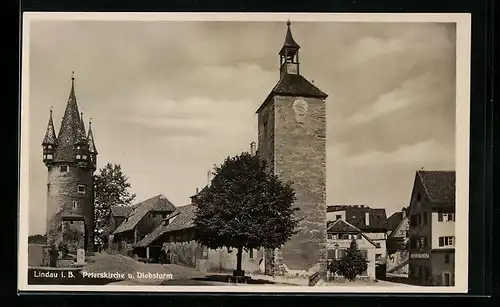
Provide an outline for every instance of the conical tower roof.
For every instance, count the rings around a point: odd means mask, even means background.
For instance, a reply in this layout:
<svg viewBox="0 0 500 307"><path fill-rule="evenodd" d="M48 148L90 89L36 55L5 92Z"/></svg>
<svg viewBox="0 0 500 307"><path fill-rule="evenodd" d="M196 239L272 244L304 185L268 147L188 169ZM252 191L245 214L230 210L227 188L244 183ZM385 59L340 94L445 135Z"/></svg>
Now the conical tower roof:
<svg viewBox="0 0 500 307"><path fill-rule="evenodd" d="M50 111L49 119L46 131L45 136L43 140L42 145L53 145L53 146L57 144L57 139L53 122L52 109Z"/></svg>
<svg viewBox="0 0 500 307"><path fill-rule="evenodd" d="M82 140L82 136L85 136L85 132L82 123L76 97L74 85L74 75L72 78L72 83L69 97L57 139L58 143L57 149L55 153L54 162L74 162L76 153L74 145Z"/></svg>
<svg viewBox="0 0 500 307"><path fill-rule="evenodd" d="M94 138L91 125L91 121L89 121L89 126L87 138L89 148L89 152L93 154L98 154L95 144Z"/></svg>

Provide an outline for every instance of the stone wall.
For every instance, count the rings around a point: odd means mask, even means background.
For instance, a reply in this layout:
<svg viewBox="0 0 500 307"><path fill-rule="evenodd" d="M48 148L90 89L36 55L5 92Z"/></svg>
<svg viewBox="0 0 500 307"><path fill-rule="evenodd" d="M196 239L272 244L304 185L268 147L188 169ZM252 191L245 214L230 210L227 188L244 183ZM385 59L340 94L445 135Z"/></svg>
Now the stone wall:
<svg viewBox="0 0 500 307"><path fill-rule="evenodd" d="M232 272L236 267L236 250L233 249L231 253L225 248L218 249L214 250L205 248L194 241L187 242L170 242L164 243L165 251L169 262L210 272ZM249 273L261 272L259 265L263 259L263 252L261 251L254 250L253 254L253 258L250 258L250 254L245 251L242 256L242 269ZM199 264L203 261L203 265Z"/></svg>
<svg viewBox="0 0 500 307"><path fill-rule="evenodd" d="M47 198L47 242L58 244L62 239L62 223L61 219L63 215L81 215L85 217L87 246L90 251L93 245L93 217L94 213L93 192L93 179L91 171L77 167L73 164L57 164L50 167L48 171ZM78 193L78 185L85 185L85 193ZM67 172L61 171L61 165L65 165L69 168ZM77 201L77 207L73 209L73 201Z"/></svg>
<svg viewBox="0 0 500 307"><path fill-rule="evenodd" d="M274 164L275 160L274 155L275 133L275 113L274 104L271 100L267 100L265 106L261 110L258 115L258 152L260 159L265 160L268 164L268 166L271 172L274 172Z"/></svg>
<svg viewBox="0 0 500 307"><path fill-rule="evenodd" d="M45 250L45 245L43 244L29 244L28 247L28 266L36 267L45 265L44 264Z"/></svg>
<svg viewBox="0 0 500 307"><path fill-rule="evenodd" d="M276 96L274 100L275 112L274 157L275 173L283 180L292 180L297 199L295 205L301 209L296 212L296 218L302 220L297 228L298 232L282 249L283 261L288 270L299 271L308 270L320 263L324 264L326 257L326 139L325 102L319 99L302 98L307 104L307 111L299 116L294 107L295 97Z"/></svg>

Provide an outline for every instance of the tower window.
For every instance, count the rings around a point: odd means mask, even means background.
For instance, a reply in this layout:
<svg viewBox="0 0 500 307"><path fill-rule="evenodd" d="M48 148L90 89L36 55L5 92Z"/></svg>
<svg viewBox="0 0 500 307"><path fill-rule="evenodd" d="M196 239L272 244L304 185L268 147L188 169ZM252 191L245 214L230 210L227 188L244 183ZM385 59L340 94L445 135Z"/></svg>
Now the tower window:
<svg viewBox="0 0 500 307"><path fill-rule="evenodd" d="M72 204L73 205L73 209L77 209L78 205L78 203L75 199Z"/></svg>
<svg viewBox="0 0 500 307"><path fill-rule="evenodd" d="M63 172L68 172L68 166L66 165L61 165L60 167L60 171Z"/></svg>
<svg viewBox="0 0 500 307"><path fill-rule="evenodd" d="M85 185L78 185L78 193L81 194L85 194Z"/></svg>

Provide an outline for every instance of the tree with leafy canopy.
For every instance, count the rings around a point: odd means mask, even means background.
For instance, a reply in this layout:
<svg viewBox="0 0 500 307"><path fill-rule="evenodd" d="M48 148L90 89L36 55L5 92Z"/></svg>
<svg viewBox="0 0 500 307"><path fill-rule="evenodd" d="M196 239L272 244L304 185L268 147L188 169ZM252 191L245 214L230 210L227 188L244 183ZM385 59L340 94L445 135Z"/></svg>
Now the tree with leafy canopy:
<svg viewBox="0 0 500 307"><path fill-rule="evenodd" d="M95 234L95 239L96 243L101 243L105 242L106 230L109 224L109 218L111 211L111 207L115 205L131 205L137 194L129 192L131 185L128 178L122 171L121 165L117 164L108 163L97 172L94 176L95 208L94 220Z"/></svg>
<svg viewBox="0 0 500 307"><path fill-rule="evenodd" d="M299 222L294 218L294 211L293 204L296 199L295 194L290 182L283 182L276 176L269 172L265 162L254 155L244 152L240 155L226 158L222 165L214 167L214 177L210 185L201 191L196 198L197 207L196 216L194 220L194 235L198 243L213 249L225 247L229 250L236 249L237 253L237 265L235 274L241 274L242 254L243 250L257 249L262 247L270 249L278 248L284 244L296 233L295 228Z"/></svg>
<svg viewBox="0 0 500 307"><path fill-rule="evenodd" d="M364 256L360 251L358 247L355 239L353 239L350 244L350 245L342 259L338 260L330 265L329 270L333 273L338 272L350 281L354 281L358 275L362 274L367 268L368 262Z"/></svg>

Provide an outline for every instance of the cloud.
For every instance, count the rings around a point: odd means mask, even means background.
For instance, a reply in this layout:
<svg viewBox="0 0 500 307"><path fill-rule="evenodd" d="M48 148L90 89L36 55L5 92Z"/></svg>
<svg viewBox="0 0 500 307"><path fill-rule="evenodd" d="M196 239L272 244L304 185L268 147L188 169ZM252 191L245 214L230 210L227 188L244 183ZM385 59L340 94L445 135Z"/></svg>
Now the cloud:
<svg viewBox="0 0 500 307"><path fill-rule="evenodd" d="M427 163L433 164L439 162L448 161L444 164L453 165L455 157L455 152L449 148L445 147L435 139L430 139L423 142L410 145L402 146L395 151L390 152L376 151L369 151L360 155L350 156L346 156L344 161L349 165L357 167L380 167L391 166L396 167L399 165L406 164L415 165L419 164L423 167L425 167Z"/></svg>
<svg viewBox="0 0 500 307"><path fill-rule="evenodd" d="M439 78L435 78L428 72L418 76L419 77L404 81L401 86L395 89L391 92L385 93L379 96L377 100L367 109L353 115L347 119L348 122L354 124L365 123L391 113L397 110L410 106L428 102L426 98L430 90L436 82L439 82Z"/></svg>
<svg viewBox="0 0 500 307"><path fill-rule="evenodd" d="M195 188L204 185L206 170L226 157L248 149L249 143L257 138L257 122L255 111L279 79L279 59L277 54L284 41L286 26L283 22L58 22L49 21L34 23L31 31L30 78L30 160L32 173L30 199L37 201L30 204L30 232L42 232L45 226L44 215L33 212L45 210L46 169L40 159L40 143L47 124L49 107L53 104L55 125L59 127L69 93L71 71L75 69L77 97L80 109L85 109L85 118L93 117L93 127L99 153L99 161L120 163L131 179L133 190L141 200L162 192L176 204L185 204ZM455 30L453 24L411 23L309 23L293 22L292 32L300 47L301 73L327 93L327 135L328 199L332 202L371 202L399 208L405 204L415 168L431 165L436 168L449 168L454 162L455 113Z"/></svg>

